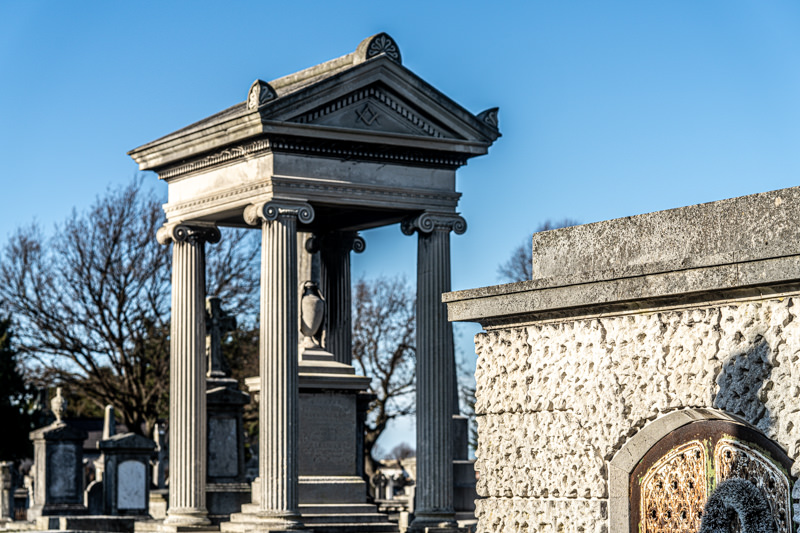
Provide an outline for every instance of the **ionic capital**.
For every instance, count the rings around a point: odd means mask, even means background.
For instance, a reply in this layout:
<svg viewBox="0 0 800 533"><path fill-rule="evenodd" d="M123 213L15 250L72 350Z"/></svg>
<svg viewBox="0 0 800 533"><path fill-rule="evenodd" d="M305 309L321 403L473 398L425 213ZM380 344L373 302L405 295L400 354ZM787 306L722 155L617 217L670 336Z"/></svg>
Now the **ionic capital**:
<svg viewBox="0 0 800 533"><path fill-rule="evenodd" d="M185 242L194 243L201 242L216 243L220 241L221 234L218 228L212 223L190 222L184 223L168 223L158 229L156 237L158 242L163 245L167 245L171 242Z"/></svg>
<svg viewBox="0 0 800 533"><path fill-rule="evenodd" d="M270 201L257 204L252 204L245 208L244 215L245 222L250 225L256 225L260 224L261 220L268 221L272 221L276 220L280 217L295 217L302 223L307 224L313 221L315 214L313 207L309 204L305 202L275 201Z"/></svg>
<svg viewBox="0 0 800 533"><path fill-rule="evenodd" d="M305 244L306 251L310 253L315 253L321 250L334 250L344 252L354 251L356 253L361 253L365 250L366 246L365 240L356 232L333 232L322 235L315 235L309 238Z"/></svg>
<svg viewBox="0 0 800 533"><path fill-rule="evenodd" d="M455 214L426 213L427 212L415 217L406 219L401 224L401 229L404 234L411 235L416 231L423 233L430 233L434 231L452 231L459 235L465 233L467 226L466 221L461 217Z"/></svg>

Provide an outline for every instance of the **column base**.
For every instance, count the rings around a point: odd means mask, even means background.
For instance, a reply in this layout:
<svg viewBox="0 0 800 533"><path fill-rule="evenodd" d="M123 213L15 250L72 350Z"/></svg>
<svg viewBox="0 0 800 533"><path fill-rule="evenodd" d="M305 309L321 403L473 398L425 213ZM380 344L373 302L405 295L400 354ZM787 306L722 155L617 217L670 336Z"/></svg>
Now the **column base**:
<svg viewBox="0 0 800 533"><path fill-rule="evenodd" d="M167 513L167 516L161 525L159 529L165 533L178 531L189 530L195 528L207 528L212 525L208 517L208 511L205 509L176 509L170 508Z"/></svg>
<svg viewBox="0 0 800 533"><path fill-rule="evenodd" d="M220 524L220 531L230 533L245 533L256 532L260 533L309 532L299 520L299 516L295 513L277 514L267 512L259 510L257 504L246 504L242 506L242 512L232 514L230 518L231 522L224 522Z"/></svg>
<svg viewBox="0 0 800 533"><path fill-rule="evenodd" d="M415 517L407 530L411 533L463 533L465 529L459 528L453 513L417 512Z"/></svg>

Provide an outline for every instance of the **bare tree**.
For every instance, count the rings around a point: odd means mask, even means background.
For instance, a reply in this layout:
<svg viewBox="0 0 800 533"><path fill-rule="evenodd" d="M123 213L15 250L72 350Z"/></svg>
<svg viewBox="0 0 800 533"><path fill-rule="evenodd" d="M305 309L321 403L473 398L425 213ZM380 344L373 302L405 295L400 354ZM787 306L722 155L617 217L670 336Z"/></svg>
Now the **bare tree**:
<svg viewBox="0 0 800 533"><path fill-rule="evenodd" d="M498 267L498 274L501 280L509 283L522 281L526 281L532 279L532 243L533 233L521 245L514 250L508 260ZM562 220L555 222L548 220L541 224L534 233L577 225L580 223L572 219L566 218Z"/></svg>
<svg viewBox="0 0 800 533"><path fill-rule="evenodd" d="M401 442L392 449L389 455L389 458L399 461L410 458L416 456L416 452L414 448L406 442Z"/></svg>
<svg viewBox="0 0 800 533"><path fill-rule="evenodd" d="M110 189L84 213L75 212L47 239L36 225L18 230L7 243L0 267L0 298L14 317L20 353L26 357L29 376L36 376L49 382L58 381L72 390L79 390L98 407L113 404L130 431L150 435L157 419L166 414L168 405L170 280L170 248L156 244L155 233L164 221L160 199L137 178L125 187ZM225 236L219 245L208 246L208 294L215 294L229 302L229 306L254 317L258 277L256 241L240 233Z"/></svg>
<svg viewBox="0 0 800 533"><path fill-rule="evenodd" d="M373 454L378 439L386 427L389 421L415 412L414 394L415 388L415 297L404 278L378 278L368 281L362 279L357 282L355 289L353 320L353 362L361 374L372 377L371 391L375 396L368 409L365 436L365 465L368 476L376 470L377 461Z"/></svg>

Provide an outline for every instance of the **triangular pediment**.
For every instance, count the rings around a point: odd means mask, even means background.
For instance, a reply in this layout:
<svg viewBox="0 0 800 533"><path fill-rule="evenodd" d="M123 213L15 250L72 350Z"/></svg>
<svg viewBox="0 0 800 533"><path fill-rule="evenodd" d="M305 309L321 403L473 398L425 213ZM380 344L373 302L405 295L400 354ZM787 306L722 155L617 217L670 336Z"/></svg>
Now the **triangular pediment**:
<svg viewBox="0 0 800 533"><path fill-rule="evenodd" d="M156 170L165 178L178 176L172 166L189 165L197 171L197 164L205 165L228 159L228 155L212 153L236 144L272 138L326 144L342 142L350 146L378 144L398 150L457 154L460 161L483 154L500 135L496 107L474 115L405 67L397 43L384 32L363 40L354 52L269 82L257 80L250 86L244 101L130 152L143 170ZM161 169L167 169L168 174L161 174Z"/></svg>
<svg viewBox="0 0 800 533"><path fill-rule="evenodd" d="M291 118L289 122L393 133L441 138L457 139L461 137L449 128L438 122L416 106L411 104L390 89L379 84L374 84L335 99L306 112Z"/></svg>
<svg viewBox="0 0 800 533"><path fill-rule="evenodd" d="M485 143L492 143L499 135L496 124L482 115L477 116L462 107L412 72L386 56L377 56L327 76L320 76L307 85L293 86L291 91L275 91L266 81L264 92L274 95L256 107L264 120L274 123L313 125L360 131L368 131L416 137Z"/></svg>

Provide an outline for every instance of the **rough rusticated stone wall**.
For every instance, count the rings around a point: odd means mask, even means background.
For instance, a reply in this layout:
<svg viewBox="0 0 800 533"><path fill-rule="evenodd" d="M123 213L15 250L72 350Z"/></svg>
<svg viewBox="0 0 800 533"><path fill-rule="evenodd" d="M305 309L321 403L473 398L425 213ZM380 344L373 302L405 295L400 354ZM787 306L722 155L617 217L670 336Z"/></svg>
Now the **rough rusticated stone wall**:
<svg viewBox="0 0 800 533"><path fill-rule="evenodd" d="M608 532L608 463L621 446L647 422L671 411L692 407L711 407L741 416L780 444L795 459L800 448L800 323L796 299L782 298L709 307L556 322L485 332L476 336L477 366L477 405L479 440L476 468L479 474L478 494L485 499L478 501L479 532Z"/></svg>

